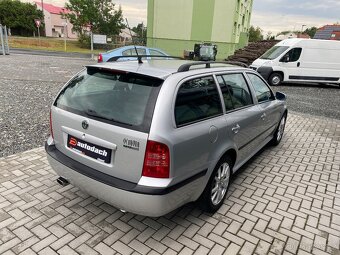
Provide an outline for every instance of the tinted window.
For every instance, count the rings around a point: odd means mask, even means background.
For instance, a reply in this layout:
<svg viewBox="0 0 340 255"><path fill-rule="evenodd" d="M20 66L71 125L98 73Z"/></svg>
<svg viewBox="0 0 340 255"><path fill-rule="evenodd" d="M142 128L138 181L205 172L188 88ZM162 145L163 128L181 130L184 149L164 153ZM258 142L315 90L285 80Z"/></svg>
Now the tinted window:
<svg viewBox="0 0 340 255"><path fill-rule="evenodd" d="M131 49L127 50L126 50L122 52L122 55L125 56L129 56L133 55Z"/></svg>
<svg viewBox="0 0 340 255"><path fill-rule="evenodd" d="M159 51L153 49L149 49L150 55L158 55L165 56L165 54Z"/></svg>
<svg viewBox="0 0 340 255"><path fill-rule="evenodd" d="M175 111L175 116L176 124L179 126L216 116L222 114L222 109L219 94L216 87L213 77L206 77L202 78L199 78L188 81L181 85L178 92L176 100Z"/></svg>
<svg viewBox="0 0 340 255"><path fill-rule="evenodd" d="M81 115L111 123L116 123L131 126L138 126L145 125L145 120L149 113L146 109L150 103L153 94L162 83L162 80L131 73L121 73L109 70L107 71L94 68L90 68L80 74L71 81L68 85L60 94L55 102L55 106Z"/></svg>
<svg viewBox="0 0 340 255"><path fill-rule="evenodd" d="M144 48L137 48L137 51L139 55L148 55L146 53L146 49ZM135 53L135 49L134 52ZM135 55L137 54L133 54Z"/></svg>
<svg viewBox="0 0 340 255"><path fill-rule="evenodd" d="M302 49L303 48L295 48L291 50L285 55L289 57L289 62L293 62L298 61L301 55Z"/></svg>
<svg viewBox="0 0 340 255"><path fill-rule="evenodd" d="M248 72L248 76L252 84L256 94L257 99L259 103L267 101L273 99L273 95L271 91L264 81L256 75L249 73Z"/></svg>
<svg viewBox="0 0 340 255"><path fill-rule="evenodd" d="M236 109L247 106L253 104L250 92L246 82L242 74L226 74L218 77L217 78L219 82L222 91L225 104L226 108L226 111Z"/></svg>
<svg viewBox="0 0 340 255"><path fill-rule="evenodd" d="M136 56L137 54L136 55L136 51L133 47L133 49L129 49L122 52L122 55L125 56ZM137 48L137 51L139 55L147 55L146 53L146 49L142 48Z"/></svg>

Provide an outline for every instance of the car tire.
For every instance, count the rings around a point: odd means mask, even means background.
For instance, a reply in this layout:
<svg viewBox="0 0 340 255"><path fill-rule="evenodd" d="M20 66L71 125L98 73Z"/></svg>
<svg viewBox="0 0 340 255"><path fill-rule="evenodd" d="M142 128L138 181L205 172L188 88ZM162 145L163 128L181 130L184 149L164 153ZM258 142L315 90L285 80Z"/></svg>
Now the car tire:
<svg viewBox="0 0 340 255"><path fill-rule="evenodd" d="M287 114L284 114L280 120L279 124L277 128L274 133L274 135L271 141L271 144L275 146L278 145L281 141L284 133L285 127L287 116Z"/></svg>
<svg viewBox="0 0 340 255"><path fill-rule="evenodd" d="M271 86L277 86L281 85L281 84L283 80L283 78L281 74L279 73L272 73L269 78L268 81Z"/></svg>
<svg viewBox="0 0 340 255"><path fill-rule="evenodd" d="M200 207L205 211L210 213L214 213L220 208L223 203L229 188L232 172L233 162L230 156L223 156L217 164L199 200Z"/></svg>

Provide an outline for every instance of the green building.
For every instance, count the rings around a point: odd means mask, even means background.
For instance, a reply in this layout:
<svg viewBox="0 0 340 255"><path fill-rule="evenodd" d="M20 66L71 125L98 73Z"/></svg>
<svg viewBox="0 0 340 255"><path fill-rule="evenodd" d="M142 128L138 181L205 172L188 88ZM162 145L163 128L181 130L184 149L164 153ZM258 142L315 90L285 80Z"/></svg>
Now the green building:
<svg viewBox="0 0 340 255"><path fill-rule="evenodd" d="M223 59L234 53L234 51L247 45L248 41L248 36L253 0L148 0L147 41L147 46L160 48L166 51L171 55L183 56L183 50L194 50L194 43L210 42L218 46L218 50L217 59Z"/></svg>

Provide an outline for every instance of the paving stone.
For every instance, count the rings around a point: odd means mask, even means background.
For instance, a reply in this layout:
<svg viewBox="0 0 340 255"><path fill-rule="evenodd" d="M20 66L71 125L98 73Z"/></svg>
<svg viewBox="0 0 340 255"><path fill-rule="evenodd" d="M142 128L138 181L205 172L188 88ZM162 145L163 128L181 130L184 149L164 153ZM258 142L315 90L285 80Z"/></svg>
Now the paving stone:
<svg viewBox="0 0 340 255"><path fill-rule="evenodd" d="M78 246L76 249L77 252L82 255L95 255L99 254L99 253L87 245L85 244L81 244L83 245Z"/></svg>
<svg viewBox="0 0 340 255"><path fill-rule="evenodd" d="M56 238L55 236L51 234L51 235L48 236L43 239L32 246L32 249L36 252L38 252L44 248L51 244L57 240L57 236Z"/></svg>
<svg viewBox="0 0 340 255"><path fill-rule="evenodd" d="M245 242L245 244L244 244L239 252L240 255L254 254L253 253L254 251L256 247L257 246L249 242Z"/></svg>
<svg viewBox="0 0 340 255"><path fill-rule="evenodd" d="M68 246L63 246L62 248L58 250L58 254L63 255L75 255L79 254Z"/></svg>
<svg viewBox="0 0 340 255"><path fill-rule="evenodd" d="M115 251L111 248L105 244L104 243L100 243L98 244L94 247L94 251L95 249L98 253L99 251L99 254L111 255L115 254Z"/></svg>
<svg viewBox="0 0 340 255"><path fill-rule="evenodd" d="M119 241L118 241L114 243L111 247L118 252L124 255L128 255L133 253L133 249L132 249L123 243Z"/></svg>
<svg viewBox="0 0 340 255"><path fill-rule="evenodd" d="M213 247L214 248L210 250L209 254L212 255L216 255L223 254L225 250L226 249L222 246L217 244Z"/></svg>
<svg viewBox="0 0 340 255"><path fill-rule="evenodd" d="M250 162L235 177L231 185L228 197L219 211L213 215L204 213L194 205L187 205L164 217L150 218L129 213L123 214L115 208L87 195L71 185L61 188L55 182L56 176L48 165L44 148L39 148L10 157L0 158L0 254L70 254L74 253L83 254L193 254L315 254L337 254L340 248L340 189L338 183L340 176L340 152L340 121L307 117L293 113L289 117L283 142L277 147L267 147Z"/></svg>

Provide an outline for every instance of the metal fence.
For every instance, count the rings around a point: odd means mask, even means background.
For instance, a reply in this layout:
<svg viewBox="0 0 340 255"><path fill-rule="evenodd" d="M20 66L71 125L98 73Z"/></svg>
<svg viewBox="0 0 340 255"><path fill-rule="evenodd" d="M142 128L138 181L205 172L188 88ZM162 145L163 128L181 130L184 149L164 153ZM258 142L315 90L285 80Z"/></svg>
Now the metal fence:
<svg viewBox="0 0 340 255"><path fill-rule="evenodd" d="M9 55L9 50L8 35L6 26L4 26L0 25L0 55Z"/></svg>

